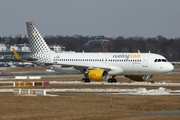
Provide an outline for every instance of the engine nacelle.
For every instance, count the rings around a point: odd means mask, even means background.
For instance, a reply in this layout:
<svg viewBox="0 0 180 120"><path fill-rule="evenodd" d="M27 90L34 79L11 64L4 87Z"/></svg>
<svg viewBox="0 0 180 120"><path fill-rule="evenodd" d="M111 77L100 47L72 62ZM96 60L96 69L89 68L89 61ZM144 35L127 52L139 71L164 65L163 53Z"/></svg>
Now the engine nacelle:
<svg viewBox="0 0 180 120"><path fill-rule="evenodd" d="M131 79L131 80L138 81L144 81L148 79L149 79L150 76L148 75L125 75L125 77L127 77Z"/></svg>
<svg viewBox="0 0 180 120"><path fill-rule="evenodd" d="M107 80L109 76L108 71L107 71L103 69L96 69L92 70L89 70L88 73L88 77L90 80L97 81L102 81Z"/></svg>

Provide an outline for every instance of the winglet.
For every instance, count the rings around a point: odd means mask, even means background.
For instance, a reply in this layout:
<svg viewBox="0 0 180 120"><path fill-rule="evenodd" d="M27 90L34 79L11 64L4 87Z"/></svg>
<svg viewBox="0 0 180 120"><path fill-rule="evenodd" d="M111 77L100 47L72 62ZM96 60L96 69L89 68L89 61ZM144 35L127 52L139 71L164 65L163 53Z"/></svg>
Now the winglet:
<svg viewBox="0 0 180 120"><path fill-rule="evenodd" d="M16 52L14 48L12 48L12 52L13 52L16 59L18 60L22 60L18 53Z"/></svg>
<svg viewBox="0 0 180 120"><path fill-rule="evenodd" d="M140 50L136 50L138 51L139 54L140 52Z"/></svg>

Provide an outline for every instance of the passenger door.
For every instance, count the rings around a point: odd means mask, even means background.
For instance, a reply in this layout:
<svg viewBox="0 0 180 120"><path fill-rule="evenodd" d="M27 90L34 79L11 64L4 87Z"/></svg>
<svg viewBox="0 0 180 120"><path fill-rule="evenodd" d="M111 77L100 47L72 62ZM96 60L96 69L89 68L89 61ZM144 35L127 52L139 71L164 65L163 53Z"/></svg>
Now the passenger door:
<svg viewBox="0 0 180 120"><path fill-rule="evenodd" d="M149 56L147 55L145 56L144 57L142 63L142 67L148 67L148 60Z"/></svg>

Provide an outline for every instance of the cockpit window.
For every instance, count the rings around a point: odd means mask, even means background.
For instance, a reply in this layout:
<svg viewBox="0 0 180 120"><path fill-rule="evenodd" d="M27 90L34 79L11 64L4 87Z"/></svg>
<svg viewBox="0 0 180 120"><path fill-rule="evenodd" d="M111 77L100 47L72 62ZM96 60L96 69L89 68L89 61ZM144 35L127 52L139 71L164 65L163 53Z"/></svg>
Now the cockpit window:
<svg viewBox="0 0 180 120"><path fill-rule="evenodd" d="M165 59L155 59L154 62L167 62L167 60Z"/></svg>
<svg viewBox="0 0 180 120"><path fill-rule="evenodd" d="M162 62L167 62L167 60L166 59L162 59Z"/></svg>

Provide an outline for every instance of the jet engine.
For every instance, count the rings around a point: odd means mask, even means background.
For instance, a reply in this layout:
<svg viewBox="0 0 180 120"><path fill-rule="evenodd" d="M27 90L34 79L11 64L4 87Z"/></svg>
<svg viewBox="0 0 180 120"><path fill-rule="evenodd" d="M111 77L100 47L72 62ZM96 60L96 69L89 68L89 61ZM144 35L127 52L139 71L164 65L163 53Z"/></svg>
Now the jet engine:
<svg viewBox="0 0 180 120"><path fill-rule="evenodd" d="M109 76L108 71L107 71L103 69L96 69L92 70L89 70L88 73L88 77L90 80L97 81L102 81L107 80Z"/></svg>
<svg viewBox="0 0 180 120"><path fill-rule="evenodd" d="M139 81L143 81L147 80L152 76L148 75L125 75L125 77L132 79L130 80Z"/></svg>

